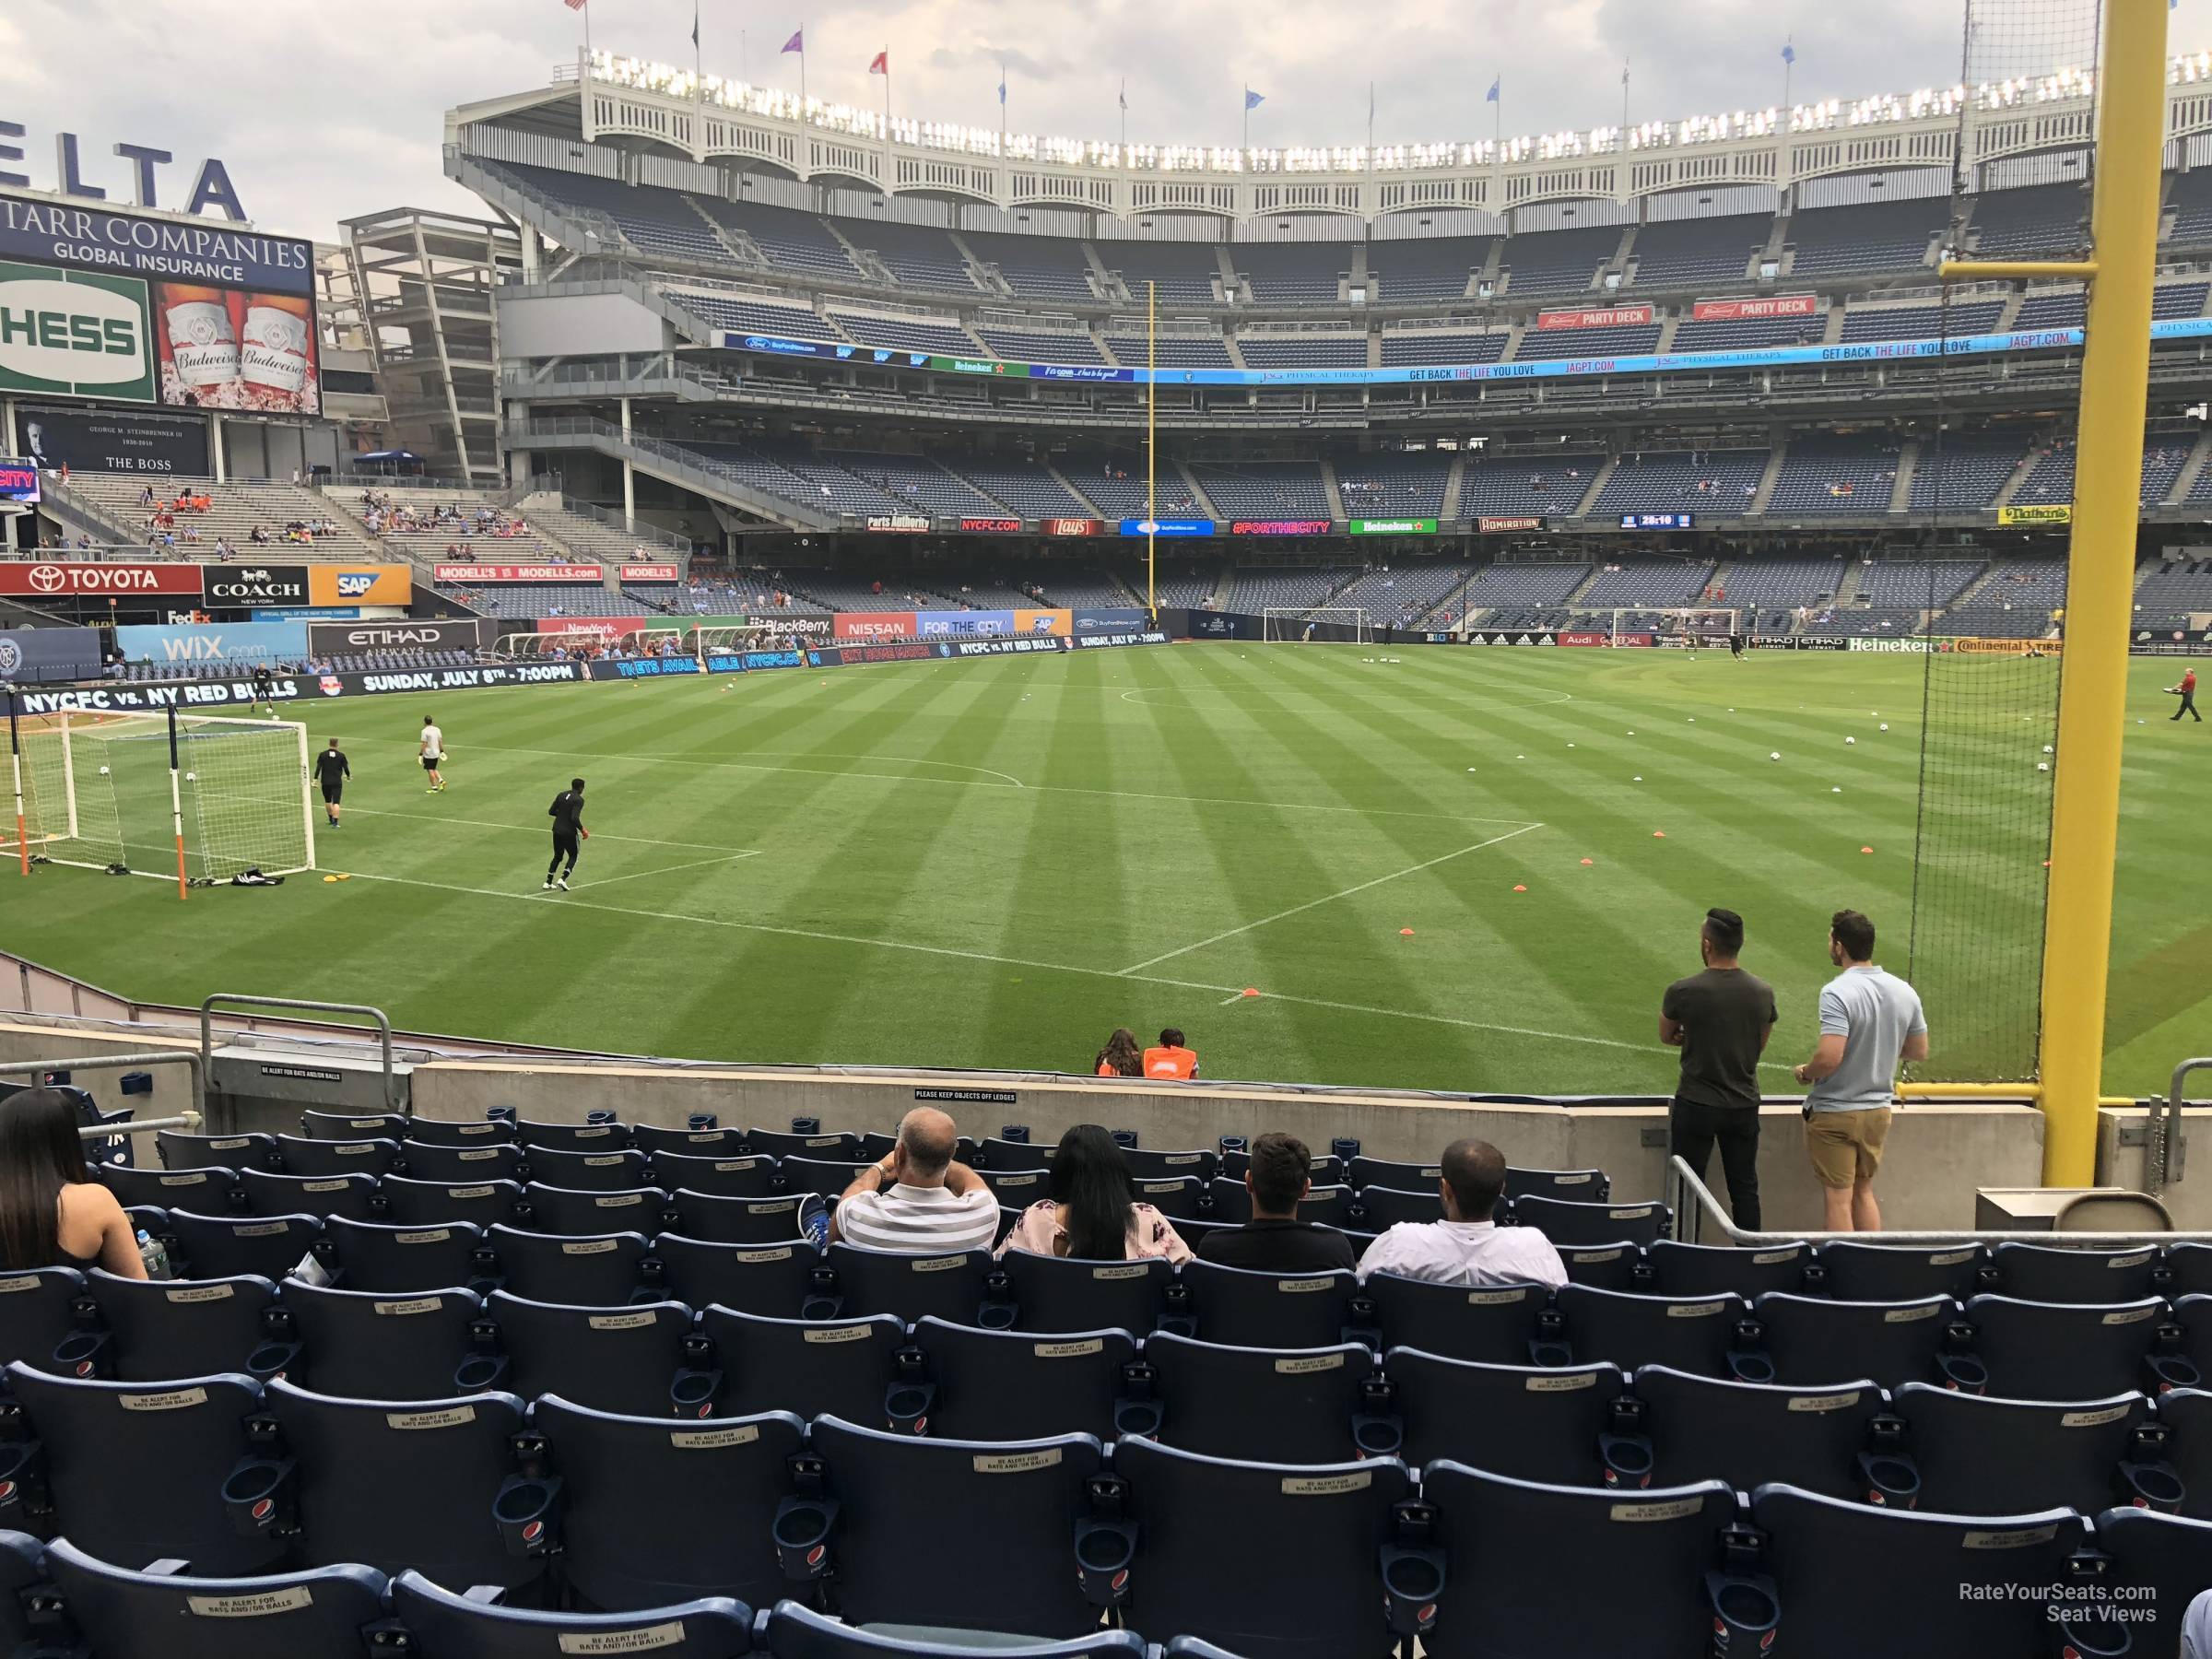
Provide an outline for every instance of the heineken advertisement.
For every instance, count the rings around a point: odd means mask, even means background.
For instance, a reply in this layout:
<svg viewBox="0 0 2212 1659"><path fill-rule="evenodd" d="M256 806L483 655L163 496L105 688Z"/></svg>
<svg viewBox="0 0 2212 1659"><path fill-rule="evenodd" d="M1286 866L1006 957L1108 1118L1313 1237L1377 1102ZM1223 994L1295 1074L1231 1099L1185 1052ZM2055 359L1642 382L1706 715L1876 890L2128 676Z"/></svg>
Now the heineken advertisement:
<svg viewBox="0 0 2212 1659"><path fill-rule="evenodd" d="M1347 521L1347 534L1354 535L1433 535L1438 533L1439 522L1436 518L1379 518L1364 519L1355 518Z"/></svg>

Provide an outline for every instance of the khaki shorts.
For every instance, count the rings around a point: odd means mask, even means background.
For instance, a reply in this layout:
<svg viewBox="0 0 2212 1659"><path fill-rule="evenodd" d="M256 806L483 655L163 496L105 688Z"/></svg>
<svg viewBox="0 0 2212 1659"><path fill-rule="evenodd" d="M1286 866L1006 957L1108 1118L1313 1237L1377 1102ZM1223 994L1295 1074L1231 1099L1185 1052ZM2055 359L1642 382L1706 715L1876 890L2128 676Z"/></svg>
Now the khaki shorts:
<svg viewBox="0 0 2212 1659"><path fill-rule="evenodd" d="M1846 1188L1861 1181L1871 1181L1879 1166L1893 1113L1890 1107L1854 1111L1813 1112L1805 1119L1805 1140L1817 1177L1828 1188Z"/></svg>

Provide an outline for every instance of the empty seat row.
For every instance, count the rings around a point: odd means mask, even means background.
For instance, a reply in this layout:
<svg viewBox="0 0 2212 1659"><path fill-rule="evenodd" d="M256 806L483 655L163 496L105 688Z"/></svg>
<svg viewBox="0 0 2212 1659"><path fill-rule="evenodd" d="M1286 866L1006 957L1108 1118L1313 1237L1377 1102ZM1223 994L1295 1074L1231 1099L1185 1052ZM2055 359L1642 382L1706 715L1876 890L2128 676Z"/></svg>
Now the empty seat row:
<svg viewBox="0 0 2212 1659"><path fill-rule="evenodd" d="M712 1594L759 1606L784 1596L837 1611L850 1625L1017 1632L1037 1641L1096 1638L1103 1618L1147 1640L1189 1636L1245 1659L1384 1659L1417 1639L1434 1659L1559 1653L1685 1659L1716 1650L1858 1656L1878 1624L1881 1652L1906 1659L2060 1651L2171 1653L2184 1609L2212 1576L2212 1524L2132 1507L2085 1515L2061 1505L1996 1517L1879 1508L1777 1482L1744 1493L1717 1479L1623 1491L1532 1482L1441 1459L1417 1470L1394 1456L1309 1466L1210 1457L1150 1441L1063 1435L1019 1442L901 1437L839 1420L770 1414L692 1428L490 1393L453 1399L425 1414L214 1376L163 1400L99 1383L36 1382L43 1500L64 1536L43 1565L16 1538L0 1555L11 1575L53 1571L73 1618L98 1623L101 1596L170 1615L168 1639L130 1653L317 1655L311 1626L282 1650L256 1645L261 1617L346 1606L343 1593L277 1595L235 1584L189 1606L195 1585L162 1587L178 1562L206 1577L351 1567L475 1587L485 1624L496 1587L526 1594L552 1572L568 1596L632 1613ZM609 1640L422 1649L427 1653L746 1652L739 1612L725 1607L721 1648ZM2135 1649L2099 1629L2090 1584L2140 1613ZM99 1574L78 1558L158 1571L142 1582ZM245 1622L210 1641L197 1619L226 1613ZM390 1607L405 1625L418 1598L396 1594ZM866 1652L823 1643L807 1655Z"/></svg>

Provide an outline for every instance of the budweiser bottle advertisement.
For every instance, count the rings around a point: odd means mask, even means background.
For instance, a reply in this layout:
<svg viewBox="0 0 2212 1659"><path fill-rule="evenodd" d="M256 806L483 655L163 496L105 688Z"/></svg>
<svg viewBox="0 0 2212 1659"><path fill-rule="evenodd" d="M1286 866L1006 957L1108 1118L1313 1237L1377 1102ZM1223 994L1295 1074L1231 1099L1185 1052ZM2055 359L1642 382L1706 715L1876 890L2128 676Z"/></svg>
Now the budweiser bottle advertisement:
<svg viewBox="0 0 2212 1659"><path fill-rule="evenodd" d="M312 320L308 301L301 298L255 293L247 298L239 355L242 378L249 388L267 397L272 394L299 406L312 381Z"/></svg>
<svg viewBox="0 0 2212 1659"><path fill-rule="evenodd" d="M172 284L165 286L161 315L163 335L177 384L194 393L237 381L241 367L239 335L224 291L212 288Z"/></svg>

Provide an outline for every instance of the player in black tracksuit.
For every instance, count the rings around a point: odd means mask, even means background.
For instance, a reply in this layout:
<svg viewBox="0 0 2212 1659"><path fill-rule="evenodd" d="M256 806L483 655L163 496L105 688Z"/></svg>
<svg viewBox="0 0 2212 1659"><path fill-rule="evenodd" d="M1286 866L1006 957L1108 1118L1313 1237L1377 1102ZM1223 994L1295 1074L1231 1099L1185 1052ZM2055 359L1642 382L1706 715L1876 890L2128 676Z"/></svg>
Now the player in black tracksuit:
<svg viewBox="0 0 2212 1659"><path fill-rule="evenodd" d="M329 739L328 747L315 758L315 771L324 804L328 827L339 828L343 783L351 776L348 760L335 739Z"/></svg>
<svg viewBox="0 0 2212 1659"><path fill-rule="evenodd" d="M582 841L589 839L589 831L582 824L585 782L581 777L572 779L571 787L557 796L547 810L553 821L552 835L553 853L543 887L549 889L558 885L562 891L569 890L569 877L574 874ZM566 868L557 876L565 857Z"/></svg>
<svg viewBox="0 0 2212 1659"><path fill-rule="evenodd" d="M265 707L271 719L276 718L275 696L273 677L266 664L256 665L252 674L252 687L254 709L257 712Z"/></svg>

